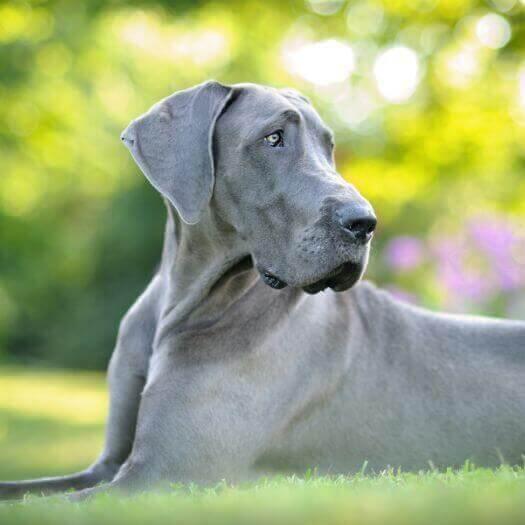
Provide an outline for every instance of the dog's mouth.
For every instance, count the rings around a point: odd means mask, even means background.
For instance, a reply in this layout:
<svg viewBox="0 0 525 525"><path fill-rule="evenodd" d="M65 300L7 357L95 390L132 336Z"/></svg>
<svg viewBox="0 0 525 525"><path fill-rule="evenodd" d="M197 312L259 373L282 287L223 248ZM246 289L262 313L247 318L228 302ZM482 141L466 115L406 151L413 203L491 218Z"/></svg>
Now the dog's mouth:
<svg viewBox="0 0 525 525"><path fill-rule="evenodd" d="M347 262L340 265L330 272L326 274L320 279L314 281L301 287L307 294L315 294L329 288L336 292L345 291L354 285L360 278L362 271L362 265L354 262ZM261 272L262 280L270 287L276 289L284 289L288 284L276 276L268 272Z"/></svg>

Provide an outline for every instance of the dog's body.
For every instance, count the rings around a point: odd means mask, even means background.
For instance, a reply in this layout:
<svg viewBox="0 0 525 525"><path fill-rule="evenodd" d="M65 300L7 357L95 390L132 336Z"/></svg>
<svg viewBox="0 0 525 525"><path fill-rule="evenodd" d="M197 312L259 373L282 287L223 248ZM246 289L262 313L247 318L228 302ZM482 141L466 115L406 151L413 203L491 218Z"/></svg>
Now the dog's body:
<svg viewBox="0 0 525 525"><path fill-rule="evenodd" d="M391 466L406 469L457 466L469 459L480 465L519 464L525 451L525 323L436 314L401 303L366 282L356 284L364 270L375 220L369 206L353 188L336 177L329 147L316 147L326 131L306 101L296 94L243 85L230 88L211 82L165 100L125 131L123 137L147 177L166 197L168 216L162 262L152 282L123 320L109 370L111 402L105 451L91 469L69 477L0 484L0 495L13 498L29 491L44 492L91 487L105 480L109 484L79 492L80 497L111 488L142 489L164 482L243 480L278 471L303 473L311 467L322 473L348 473L360 470L365 462L375 471ZM209 140L213 179L173 190L165 173L178 173L192 158L191 144ZM187 107L210 120L201 131L193 129L183 147L185 158L166 161L166 150L181 144L162 144L168 134L161 126L173 123ZM245 145L241 140L264 112L292 116L279 131L255 134ZM346 293L315 293L328 287ZM207 171L207 166L190 166L193 171ZM280 178L268 180L277 171Z"/></svg>

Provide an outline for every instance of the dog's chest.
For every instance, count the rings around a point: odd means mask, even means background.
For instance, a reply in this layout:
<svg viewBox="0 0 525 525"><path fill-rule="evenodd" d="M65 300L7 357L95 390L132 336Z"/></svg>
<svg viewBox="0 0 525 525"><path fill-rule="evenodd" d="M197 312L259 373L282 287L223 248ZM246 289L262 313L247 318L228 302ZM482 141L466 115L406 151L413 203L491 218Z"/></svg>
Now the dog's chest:
<svg viewBox="0 0 525 525"><path fill-rule="evenodd" d="M222 322L199 331L177 334L165 342L165 346L159 349L152 361L152 376L170 374L174 400L173 409L188 414L202 406L213 406L214 428L221 428L220 418L237 418L250 426L261 442L261 453L296 421L303 418L321 402L334 394L346 375L350 362L349 336L344 329L333 335L333 312L320 307L310 299L290 311L290 305L275 303L269 311L256 310L240 312L233 322ZM153 379L148 386L149 392L154 393L156 386Z"/></svg>

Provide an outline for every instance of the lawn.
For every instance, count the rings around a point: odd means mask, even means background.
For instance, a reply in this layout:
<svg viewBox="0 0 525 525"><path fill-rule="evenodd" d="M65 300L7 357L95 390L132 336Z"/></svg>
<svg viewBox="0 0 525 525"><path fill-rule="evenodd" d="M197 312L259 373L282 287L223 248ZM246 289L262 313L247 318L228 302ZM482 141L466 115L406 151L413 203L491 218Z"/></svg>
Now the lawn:
<svg viewBox="0 0 525 525"><path fill-rule="evenodd" d="M301 478L273 478L245 486L233 487L222 484L211 489L174 486L172 494L149 494L127 499L119 499L102 495L90 502L79 504L64 503L62 499L42 501L32 497L19 504L0 504L0 524L5 525L23 523L53 524L148 523L248 523L319 524L323 523L388 524L446 524L525 523L525 470L503 467L495 471L474 468L467 465L461 471L416 473L383 472L376 475L365 473L350 477L324 478L309 474ZM0 372L0 479L65 473L85 466L97 455L101 445L106 402L104 379L100 374L24 370L4 367Z"/></svg>

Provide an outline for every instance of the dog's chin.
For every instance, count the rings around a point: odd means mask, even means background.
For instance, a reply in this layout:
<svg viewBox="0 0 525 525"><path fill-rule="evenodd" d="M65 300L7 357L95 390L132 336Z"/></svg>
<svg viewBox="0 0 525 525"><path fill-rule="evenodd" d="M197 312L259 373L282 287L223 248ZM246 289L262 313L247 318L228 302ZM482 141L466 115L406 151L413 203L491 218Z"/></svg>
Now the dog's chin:
<svg viewBox="0 0 525 525"><path fill-rule="evenodd" d="M308 294L315 294L325 290L330 289L336 292L341 292L349 289L358 282L363 272L364 266L364 262L346 262L333 270L320 276L318 279L311 280L306 284L295 284L294 287L301 288ZM272 274L267 272L261 272L262 279L270 288L279 289L285 288L289 284Z"/></svg>
<svg viewBox="0 0 525 525"><path fill-rule="evenodd" d="M302 286L302 289L309 294L315 294L328 289L328 288L336 292L342 292L347 290L356 284L359 280L363 272L363 263L348 262L341 265L331 272L318 280L309 284Z"/></svg>

